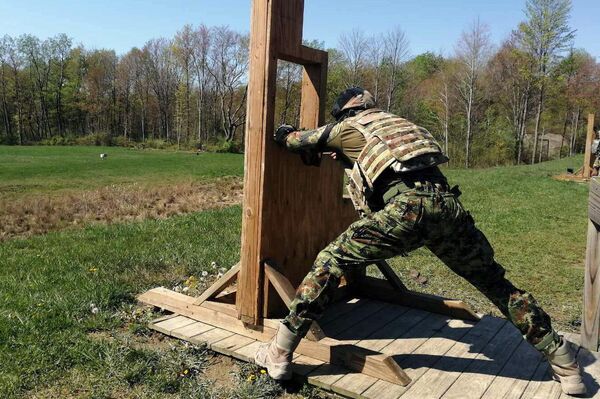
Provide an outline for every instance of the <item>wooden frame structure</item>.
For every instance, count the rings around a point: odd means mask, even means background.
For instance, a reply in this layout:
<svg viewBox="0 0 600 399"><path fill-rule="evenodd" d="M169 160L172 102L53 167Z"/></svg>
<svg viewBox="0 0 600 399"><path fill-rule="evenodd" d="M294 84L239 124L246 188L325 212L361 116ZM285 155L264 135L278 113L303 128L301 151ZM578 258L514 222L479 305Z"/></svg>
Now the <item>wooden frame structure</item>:
<svg viewBox="0 0 600 399"><path fill-rule="evenodd" d="M331 160L324 160L319 168L310 168L303 165L298 157L277 147L271 138L273 134L277 64L280 59L303 65L303 72L300 123L302 128L314 128L324 122L328 53L302 45L304 0L254 0L252 7L250 58L246 128L246 142L241 260L199 297L194 298L162 288L153 289L139 296L140 301L234 333L240 336L266 341L273 336L295 293L295 288L310 268L317 253L355 219L355 212L348 200L342 197L343 172L340 166ZM479 320L478 316L462 302L409 291L388 264L382 261L375 264L386 279L368 277L361 273L349 277L337 291L337 298L346 298L351 294L389 302L469 320ZM411 380L392 357L352 345L345 345L324 335L315 322L307 338L303 339L296 353L324 362L342 365L348 369L400 385L407 385Z"/></svg>
<svg viewBox="0 0 600 399"><path fill-rule="evenodd" d="M584 293L583 302L583 311L581 331L581 343L583 347L591 351L598 351L599 347L600 315L600 203L600 177L595 177L590 180L589 191L587 247L585 261Z"/></svg>

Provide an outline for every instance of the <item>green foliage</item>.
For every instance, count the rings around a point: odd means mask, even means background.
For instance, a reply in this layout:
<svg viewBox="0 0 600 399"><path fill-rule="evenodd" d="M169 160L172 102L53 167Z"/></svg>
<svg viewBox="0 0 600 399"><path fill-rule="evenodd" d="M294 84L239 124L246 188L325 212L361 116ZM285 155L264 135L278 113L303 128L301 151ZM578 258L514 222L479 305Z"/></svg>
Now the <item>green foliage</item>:
<svg viewBox="0 0 600 399"><path fill-rule="evenodd" d="M206 150L210 152L221 153L228 153L239 154L243 152L243 148L241 143L237 141L231 140L227 140L223 138L219 138L216 142L206 145Z"/></svg>

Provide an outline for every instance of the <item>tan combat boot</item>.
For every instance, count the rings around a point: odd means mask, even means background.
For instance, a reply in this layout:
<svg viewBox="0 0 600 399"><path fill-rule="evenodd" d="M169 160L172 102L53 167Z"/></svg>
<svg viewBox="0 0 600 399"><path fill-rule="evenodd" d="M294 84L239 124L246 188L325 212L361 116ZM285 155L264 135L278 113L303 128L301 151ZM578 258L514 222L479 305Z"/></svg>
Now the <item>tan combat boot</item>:
<svg viewBox="0 0 600 399"><path fill-rule="evenodd" d="M280 324L277 332L275 336L270 342L262 344L259 348L255 356L255 360L256 364L267 369L269 376L277 380L289 380L292 376L292 363L293 353L302 338L295 334L284 325Z"/></svg>
<svg viewBox="0 0 600 399"><path fill-rule="evenodd" d="M582 379L581 371L576 359L575 358L575 352L572 344L563 338L561 338L561 344L556 350L547 356L549 362L553 373L553 378L560 382L562 391L568 395L585 395L587 391Z"/></svg>

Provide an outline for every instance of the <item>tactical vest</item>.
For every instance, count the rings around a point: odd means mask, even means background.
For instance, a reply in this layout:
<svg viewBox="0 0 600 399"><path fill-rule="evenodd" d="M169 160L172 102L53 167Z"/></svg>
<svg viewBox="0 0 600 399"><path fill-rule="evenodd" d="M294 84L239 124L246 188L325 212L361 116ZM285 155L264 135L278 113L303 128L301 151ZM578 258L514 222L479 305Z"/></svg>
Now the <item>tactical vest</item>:
<svg viewBox="0 0 600 399"><path fill-rule="evenodd" d="M403 118L377 109L369 109L346 119L342 123L348 124L357 130L365 137L366 143L352 169L347 171L348 179L348 192L356 209L364 213L370 212L367 202L373 191L374 185L378 178L386 169L391 168L398 173L419 170L444 163L449 160L443 153L439 145L428 131Z"/></svg>

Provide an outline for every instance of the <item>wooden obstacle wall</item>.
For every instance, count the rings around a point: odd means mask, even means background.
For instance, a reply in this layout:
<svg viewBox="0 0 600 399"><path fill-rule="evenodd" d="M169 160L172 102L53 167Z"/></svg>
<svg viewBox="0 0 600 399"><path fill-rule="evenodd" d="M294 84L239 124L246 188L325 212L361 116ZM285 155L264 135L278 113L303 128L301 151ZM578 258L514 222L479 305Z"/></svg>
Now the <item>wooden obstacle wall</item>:
<svg viewBox="0 0 600 399"><path fill-rule="evenodd" d="M242 322L259 326L263 317L280 316L286 311L284 304L265 283L261 261L271 258L279 267L279 271L296 287L308 271L318 252L351 222L355 213L350 203L342 198L343 182L343 169L331 160L325 160L319 168L305 166L298 156L278 147L273 140L277 63L279 59L302 64L304 69L303 75L300 123L300 128L314 128L323 123L326 94L327 52L302 46L303 10L304 0L254 0L252 9L249 76L246 130L244 191L240 274L238 278L237 309Z"/></svg>

